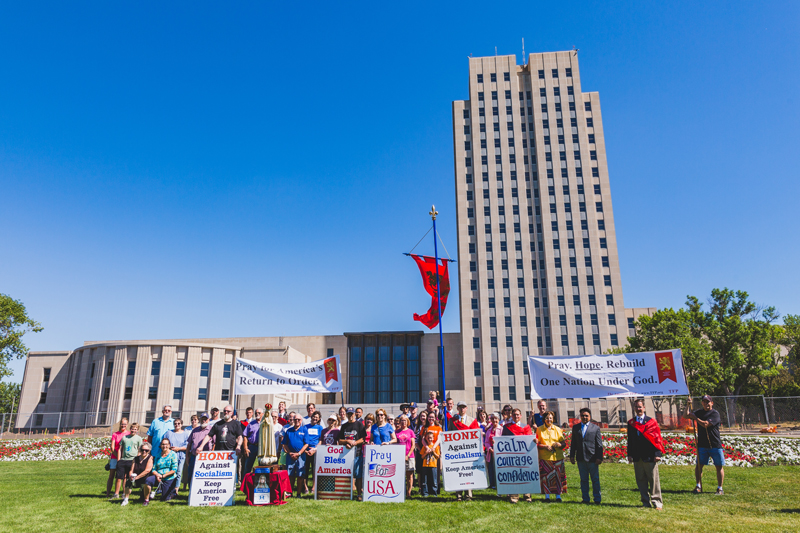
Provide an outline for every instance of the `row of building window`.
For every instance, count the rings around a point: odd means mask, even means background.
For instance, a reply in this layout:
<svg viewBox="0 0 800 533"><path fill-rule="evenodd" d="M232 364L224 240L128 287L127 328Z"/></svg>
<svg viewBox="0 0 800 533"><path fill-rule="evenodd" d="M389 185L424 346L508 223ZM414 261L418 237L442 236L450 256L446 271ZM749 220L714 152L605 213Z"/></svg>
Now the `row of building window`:
<svg viewBox="0 0 800 533"><path fill-rule="evenodd" d="M551 78L555 79L559 79L559 69L550 69ZM572 77L572 71L571 67L564 69L564 73L565 77L570 78ZM538 79L545 79L545 69L538 69ZM477 75L477 83L484 83L484 75L485 74L481 73ZM503 80L507 82L510 81L510 72L503 72ZM490 73L490 82L497 82L497 73Z"/></svg>

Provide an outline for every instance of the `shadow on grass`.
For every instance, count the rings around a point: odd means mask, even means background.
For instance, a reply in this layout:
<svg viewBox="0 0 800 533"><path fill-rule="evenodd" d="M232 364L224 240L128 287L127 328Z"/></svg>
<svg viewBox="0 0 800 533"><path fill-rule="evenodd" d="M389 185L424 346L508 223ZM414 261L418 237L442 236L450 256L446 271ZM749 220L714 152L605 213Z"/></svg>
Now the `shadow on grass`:
<svg viewBox="0 0 800 533"><path fill-rule="evenodd" d="M662 488L661 493L664 494L693 494L693 489L687 490L663 490ZM638 488L632 488L630 489L621 489L630 492L640 493ZM700 493L703 494L707 494L714 495L713 491L706 493Z"/></svg>
<svg viewBox="0 0 800 533"><path fill-rule="evenodd" d="M782 509L778 511L781 513L800 514L800 509Z"/></svg>
<svg viewBox="0 0 800 533"><path fill-rule="evenodd" d="M90 494L76 494L72 495L69 495L70 498L85 498L104 499L108 500L108 497L103 494L104 495Z"/></svg>

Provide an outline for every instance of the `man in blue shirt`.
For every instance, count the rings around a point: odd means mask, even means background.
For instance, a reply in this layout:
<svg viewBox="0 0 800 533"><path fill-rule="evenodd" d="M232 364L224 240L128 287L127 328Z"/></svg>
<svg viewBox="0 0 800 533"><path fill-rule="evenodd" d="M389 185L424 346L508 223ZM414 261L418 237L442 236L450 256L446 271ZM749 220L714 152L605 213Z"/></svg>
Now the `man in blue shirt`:
<svg viewBox="0 0 800 533"><path fill-rule="evenodd" d="M538 413L533 414L533 422L532 424L534 432L540 426L544 425L544 414L547 410L547 406L545 400L541 399L537 402Z"/></svg>
<svg viewBox="0 0 800 533"><path fill-rule="evenodd" d="M290 412L288 420L292 425L284 431L283 447L287 457L287 470L290 477L290 481L294 495L299 497L303 492L305 485L304 479L306 474L305 462L306 456L304 452L308 446L306 442L306 426L302 425L303 418L294 412Z"/></svg>
<svg viewBox="0 0 800 533"><path fill-rule="evenodd" d="M154 448L159 447L162 440L167 432L174 429L174 423L171 417L172 409L170 405L165 405L162 410L162 417L155 419L151 424L147 432L148 439Z"/></svg>
<svg viewBox="0 0 800 533"><path fill-rule="evenodd" d="M311 419L309 424L305 426L306 434L306 443L308 447L305 452L307 464L306 468L308 473L312 480L316 461L316 449L319 444L323 428L321 425L321 415L318 410L311 414ZM308 493L307 485L307 481L304 477L303 481L305 492L303 493Z"/></svg>

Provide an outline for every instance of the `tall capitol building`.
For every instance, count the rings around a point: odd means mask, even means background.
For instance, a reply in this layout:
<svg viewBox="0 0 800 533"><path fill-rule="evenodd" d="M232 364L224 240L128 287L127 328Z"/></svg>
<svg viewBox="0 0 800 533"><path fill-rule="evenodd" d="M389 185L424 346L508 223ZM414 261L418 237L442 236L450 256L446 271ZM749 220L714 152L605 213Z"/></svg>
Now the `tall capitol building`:
<svg viewBox="0 0 800 533"><path fill-rule="evenodd" d="M624 309L599 95L581 90L577 54L573 51L531 54L524 66L518 66L514 55L469 59L469 99L453 102L453 121L460 297L460 332L444 334L447 393L457 400L496 411L506 402L530 410L530 387L525 356L600 353L625 343L636 317L655 309ZM299 406L310 400L333 407L343 401L370 410L379 405L394 410L402 402L427 400L428 391L439 388L438 334L417 329L406 331L364 331L354 322L349 332L298 337L224 337L89 341L71 350L31 353L27 360L16 427L36 431L108 426L124 416L149 425L167 402L183 417L234 401L235 361L238 357L272 363L302 363L340 355L344 394L301 394L237 396L237 406L285 402ZM628 415L624 403L595 402L600 422L623 425ZM561 421L573 418L586 399L565 399L549 403Z"/></svg>
<svg viewBox="0 0 800 533"><path fill-rule="evenodd" d="M469 100L453 101L453 118L461 325L465 388L479 403L512 402L529 399L530 393L526 355L596 354L625 343L635 311L625 314L599 94L582 91L577 51L530 54L526 65L517 65L515 55L469 58Z"/></svg>

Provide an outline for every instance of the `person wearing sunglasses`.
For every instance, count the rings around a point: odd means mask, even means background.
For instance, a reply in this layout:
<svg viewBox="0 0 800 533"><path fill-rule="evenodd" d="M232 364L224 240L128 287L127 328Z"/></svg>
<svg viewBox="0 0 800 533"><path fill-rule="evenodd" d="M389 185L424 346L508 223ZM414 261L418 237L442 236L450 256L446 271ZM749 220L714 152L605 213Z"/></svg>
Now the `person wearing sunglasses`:
<svg viewBox="0 0 800 533"><path fill-rule="evenodd" d="M213 438L215 438L214 451L233 451L232 458L235 464L242 449L243 435L242 427L240 422L233 419L233 408L230 404L223 408L222 413L221 420L213 426L199 447L202 450L207 443ZM239 481L235 479L235 484Z"/></svg>
<svg viewBox="0 0 800 533"><path fill-rule="evenodd" d="M127 481L124 491L124 497L120 505L125 506L129 504L129 498L133 488L141 487L143 495L143 506L149 505L149 499L153 486L157 483L156 478L152 473L154 459L151 454L151 447L149 443L145 442L139 447L137 456L132 462L129 470L126 474ZM133 423L132 429L138 424Z"/></svg>
<svg viewBox="0 0 800 533"><path fill-rule="evenodd" d="M147 439L151 444L153 446L160 446L161 439L163 439L167 432L174 429L174 422L171 417L172 411L172 407L169 405L165 405L162 410L162 416L152 421L147 433Z"/></svg>

